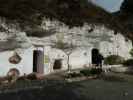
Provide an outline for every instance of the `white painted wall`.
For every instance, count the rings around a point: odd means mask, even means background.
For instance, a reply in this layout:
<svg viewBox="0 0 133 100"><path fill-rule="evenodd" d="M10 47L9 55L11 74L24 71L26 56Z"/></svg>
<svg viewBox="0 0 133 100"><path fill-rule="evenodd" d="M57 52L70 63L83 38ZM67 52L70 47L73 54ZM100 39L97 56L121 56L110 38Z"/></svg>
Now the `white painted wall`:
<svg viewBox="0 0 133 100"><path fill-rule="evenodd" d="M112 41L111 43L106 41L101 41L99 47L100 52L104 55L102 56L106 56L105 57L109 55L119 55L124 58L127 59L131 58L131 57L130 53L129 53L132 48L132 42L130 40L126 41L125 42L125 38L120 34L115 35L112 39L113 43Z"/></svg>
<svg viewBox="0 0 133 100"><path fill-rule="evenodd" d="M24 73L28 74L32 72L33 60L32 61L33 57L33 52L31 48L24 50L19 52L20 55L22 59L20 63L18 64L11 64L8 60L13 54L14 52L13 51L9 51L1 52L0 55L0 76L5 76L9 70L9 69L13 68L17 68L20 72L21 75L25 74Z"/></svg>
<svg viewBox="0 0 133 100"><path fill-rule="evenodd" d="M91 52L92 48L90 47L87 48L78 48L75 50L73 52L70 56L70 58L69 63L72 69L81 68L87 67L88 65L88 68L91 63Z"/></svg>
<svg viewBox="0 0 133 100"><path fill-rule="evenodd" d="M28 74L32 73L33 71L33 50L37 49L35 48L28 48L30 49L21 50L20 48L19 52L18 50L14 50L17 52L18 52L19 56L22 58L21 62L18 64L12 64L8 61L10 57L14 54L14 51L9 51L0 52L0 76L5 76L10 69L13 68L17 68L20 72L21 75ZM68 69L67 60L67 56L63 51L58 49L52 48L49 46L44 46L44 75L46 75L54 72L53 67L54 61L57 59L62 59L62 66L61 71L66 70ZM45 61L46 60L48 61Z"/></svg>

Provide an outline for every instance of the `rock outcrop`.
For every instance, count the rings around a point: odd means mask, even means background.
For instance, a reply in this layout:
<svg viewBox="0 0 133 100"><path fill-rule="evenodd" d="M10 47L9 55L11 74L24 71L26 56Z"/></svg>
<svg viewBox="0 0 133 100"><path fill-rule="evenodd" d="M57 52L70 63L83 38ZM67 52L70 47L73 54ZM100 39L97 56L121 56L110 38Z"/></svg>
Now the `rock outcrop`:
<svg viewBox="0 0 133 100"><path fill-rule="evenodd" d="M13 22L11 23L7 23L7 20L4 18L0 18L0 24L1 22L0 28L1 26L0 33L0 51L11 50L13 50L18 48L25 49L31 47L29 46L33 46L32 45L29 40L27 36L26 37L26 33L20 30L18 25L16 25L18 24Z"/></svg>
<svg viewBox="0 0 133 100"><path fill-rule="evenodd" d="M103 24L107 27L111 29L115 30L119 32L125 36L131 39L133 38L132 29L132 28L129 22L132 22L132 17L129 18L128 14L125 14L121 16L121 14L111 14L107 12L101 8L93 4L87 0L36 0L11 0L1 0L0 3L0 16L4 17L8 19L17 21L17 24L18 22L20 26L22 31L26 32L26 35L30 36L32 35L41 37L47 35L48 35L52 32L53 34L53 30L52 30L49 32L42 30L42 28L40 28L40 24L42 23L43 19L44 16L51 19L51 20L54 19L58 20L64 23L70 27L79 26L83 26L85 22L86 23L91 24L91 23L96 24L96 23ZM132 12L132 4L131 0L125 0L121 8L121 11L128 12ZM44 35L41 33L45 33Z"/></svg>
<svg viewBox="0 0 133 100"><path fill-rule="evenodd" d="M0 9L0 25L0 59L3 63L0 63L0 67L2 68L1 75L5 74L10 68L16 68L20 70L21 74L27 73L31 73L33 69L33 52L34 48L31 48L35 45L43 45L45 50L44 52L45 62L45 66L46 70L44 71L46 75L51 72L51 68L53 71L53 61L61 59L62 61L62 70L66 70L68 68L68 64L73 68L88 67L91 62L92 58L92 54L91 53L93 48L97 48L104 57L111 55L120 55L126 59L131 57L129 53L132 47L132 43L129 39L133 38L133 34L128 34L129 30L125 26L126 20L122 21L117 14L112 15L101 8L91 3L86 0L1 0L0 3L1 8ZM12 56L14 52L17 52L22 59L19 64L15 65L10 63L8 60ZM68 59L69 56L69 61Z"/></svg>

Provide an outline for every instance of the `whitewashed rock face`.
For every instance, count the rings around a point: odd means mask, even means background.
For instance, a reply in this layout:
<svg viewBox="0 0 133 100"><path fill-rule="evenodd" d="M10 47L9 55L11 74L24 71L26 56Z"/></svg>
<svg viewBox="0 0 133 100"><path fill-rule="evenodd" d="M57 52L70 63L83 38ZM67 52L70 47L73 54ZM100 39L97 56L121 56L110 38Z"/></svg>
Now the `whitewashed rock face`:
<svg viewBox="0 0 133 100"><path fill-rule="evenodd" d="M132 43L130 40L126 41L126 39L119 33L118 32L115 36L114 33L114 31L109 29L102 25L92 25L84 24L84 26L82 27L76 27L70 28L66 25L56 20L49 21L51 20L44 18L43 22L41 27L45 30L49 30L53 29L56 31L55 34L47 37L38 38L36 37L30 37L30 39L34 45L35 44L48 45L55 48L57 47L58 43L65 44L67 48L68 49L61 49L67 54L68 51L72 52L70 55L70 60L69 62L73 69L74 68L79 68L84 66L88 66L91 62L91 50L94 48L100 49L99 50L104 57L108 56L109 55L119 55L125 58L126 59L130 58L130 54L129 53L132 47Z"/></svg>
<svg viewBox="0 0 133 100"><path fill-rule="evenodd" d="M20 31L19 26L18 27L17 23L6 23L6 19L2 18L0 18L0 24L1 22L0 27L0 76L5 76L10 69L15 68L19 70L21 75L24 75L25 72L27 74L32 73L33 65L33 60L32 62L33 56L33 48L31 42L28 37L27 37L25 32ZM9 58L13 56L14 52L17 52L22 59L19 64L12 64L9 62Z"/></svg>
<svg viewBox="0 0 133 100"><path fill-rule="evenodd" d="M16 23L6 23L6 19L2 18L0 18L0 24L1 22L0 29L1 27L0 34L0 51L13 50L18 48L25 49L26 49L32 46L31 42L30 41L26 35L26 33L21 31L20 30L19 25Z"/></svg>
<svg viewBox="0 0 133 100"><path fill-rule="evenodd" d="M24 71L28 71L26 73L32 72L33 68L33 52L34 48L31 47L34 45L44 45L44 55L45 59L44 64L44 73L47 74L54 72L53 67L54 61L57 59L62 59L62 66L61 70L67 70L68 65L68 61L72 69L87 67L91 64L91 57L92 57L91 53L93 48L95 48L99 49L100 53L105 57L109 55L119 55L125 58L126 59L130 58L130 56L129 51L130 51L132 47L132 43L130 40L126 41L126 39L119 33L116 35L114 35L114 31L107 28L102 25L89 25L85 23L84 26L80 27L76 27L70 28L66 25L56 20L52 20L52 21L46 18L44 18L44 19L41 26L40 27L47 31L52 30L54 30L55 34L53 34L43 37L40 38L36 37L27 37L25 32L20 31L19 26L16 25L18 24L6 24L4 20L0 18L1 27L2 27L7 31L0 31L0 51L6 51L0 53L0 68L3 68L3 71L1 71L0 75L2 75L6 73L6 69L8 71L10 67L16 66L15 67L15 68L19 68L23 73L24 75ZM22 52L22 54L20 53L22 59L21 63L17 65L13 65L9 64L8 59L12 54L14 50L18 52ZM70 59L68 60L68 55Z"/></svg>
<svg viewBox="0 0 133 100"><path fill-rule="evenodd" d="M67 70L68 68L67 60L68 58L66 54L61 50L54 48L48 47L50 46L45 46L44 49L44 73L47 74L57 71L61 70L59 71ZM62 65L60 69L58 70L54 70L54 68L53 68L55 60L61 60L61 65Z"/></svg>

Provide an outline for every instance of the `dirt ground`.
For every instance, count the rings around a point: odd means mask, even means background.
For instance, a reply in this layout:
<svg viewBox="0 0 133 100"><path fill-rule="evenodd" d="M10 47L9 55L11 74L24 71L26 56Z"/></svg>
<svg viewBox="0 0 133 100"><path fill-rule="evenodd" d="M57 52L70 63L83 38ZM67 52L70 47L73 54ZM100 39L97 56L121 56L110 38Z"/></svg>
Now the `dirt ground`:
<svg viewBox="0 0 133 100"><path fill-rule="evenodd" d="M63 81L65 80L48 79L50 80L35 81L35 80L30 82L26 81L19 81L15 84L11 86L3 88L3 86L0 90L0 100L133 100L133 77L132 75L118 74L111 74L113 73L106 75L106 77L103 77L98 79L86 80L78 82L74 82L70 83Z"/></svg>

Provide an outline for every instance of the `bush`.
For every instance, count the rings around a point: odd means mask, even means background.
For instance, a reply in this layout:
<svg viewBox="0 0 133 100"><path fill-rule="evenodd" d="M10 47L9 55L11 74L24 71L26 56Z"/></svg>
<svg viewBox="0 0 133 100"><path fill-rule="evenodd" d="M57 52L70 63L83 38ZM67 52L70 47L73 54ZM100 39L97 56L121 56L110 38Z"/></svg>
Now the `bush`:
<svg viewBox="0 0 133 100"><path fill-rule="evenodd" d="M70 73L65 76L67 78L71 78L80 77L82 75L80 73L72 72L74 73Z"/></svg>
<svg viewBox="0 0 133 100"><path fill-rule="evenodd" d="M88 69L82 70L79 72L85 76L96 75L97 75L101 74L102 70L101 68L91 68L93 69Z"/></svg>
<svg viewBox="0 0 133 100"><path fill-rule="evenodd" d="M129 59L125 61L123 63L124 66L133 66L133 59Z"/></svg>
<svg viewBox="0 0 133 100"><path fill-rule="evenodd" d="M82 70L79 72L85 76L90 76L91 75L90 70L91 69L86 69Z"/></svg>
<svg viewBox="0 0 133 100"><path fill-rule="evenodd" d="M129 53L130 53L130 54L133 58L133 48L132 48Z"/></svg>
<svg viewBox="0 0 133 100"><path fill-rule="evenodd" d="M104 64L115 65L122 64L124 62L124 58L118 55L111 55L107 57L106 57L104 61Z"/></svg>
<svg viewBox="0 0 133 100"><path fill-rule="evenodd" d="M96 70L96 68L92 68L90 71L91 74L101 74L102 70L101 68L97 68Z"/></svg>

